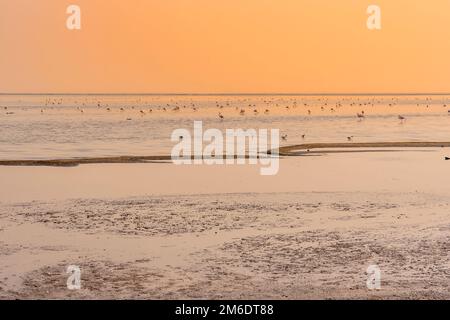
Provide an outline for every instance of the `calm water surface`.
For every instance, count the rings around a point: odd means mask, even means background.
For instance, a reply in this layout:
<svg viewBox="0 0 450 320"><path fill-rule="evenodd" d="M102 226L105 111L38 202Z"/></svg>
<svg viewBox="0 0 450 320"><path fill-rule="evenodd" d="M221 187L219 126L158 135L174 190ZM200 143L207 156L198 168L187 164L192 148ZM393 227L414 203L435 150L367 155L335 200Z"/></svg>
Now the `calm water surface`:
<svg viewBox="0 0 450 320"><path fill-rule="evenodd" d="M169 154L174 143L169 139L173 130L179 128L193 129L193 120L202 120L205 128L240 128L245 129L276 128L289 137L281 145L318 142L347 142L347 136L354 136L353 141L358 142L391 141L450 141L450 96L234 96L190 96L86 95L45 96L41 95L0 95L0 159L44 159L128 155L158 155ZM364 112L364 120L359 120L355 114ZM399 121L398 115L406 116L406 121ZM225 117L222 121L219 117L219 112Z"/></svg>

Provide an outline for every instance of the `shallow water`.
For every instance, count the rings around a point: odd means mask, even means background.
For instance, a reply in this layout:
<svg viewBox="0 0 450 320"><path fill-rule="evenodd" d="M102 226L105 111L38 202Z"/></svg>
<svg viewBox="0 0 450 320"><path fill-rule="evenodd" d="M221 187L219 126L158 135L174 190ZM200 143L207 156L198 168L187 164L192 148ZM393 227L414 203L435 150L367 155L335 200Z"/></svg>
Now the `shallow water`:
<svg viewBox="0 0 450 320"><path fill-rule="evenodd" d="M65 168L51 167L0 167L0 181L5 181L0 186L0 203L39 200L52 200L106 198L111 199L150 195L164 196L235 193L239 194L264 193L276 202L280 192L349 192L388 193L417 192L450 196L450 191L448 178L450 174L450 163L443 160L444 156L450 155L448 148L431 148L426 150L412 149L396 152L352 153L351 155L343 153L298 157L287 157L280 160L278 174L271 176L260 176L260 165L195 165L177 166L170 163L135 164L96 164Z"/></svg>
<svg viewBox="0 0 450 320"><path fill-rule="evenodd" d="M62 96L26 95L0 95L0 159L43 159L129 155L167 155L175 143L170 140L172 130L179 128L186 128L192 131L194 120L202 120L205 128L280 129L280 134L289 136L281 145L321 142L347 142L347 137L352 135L355 142L412 141L450 141L450 96L252 96L124 95L66 95ZM366 116L361 122L355 115L363 110ZM398 115L406 116L406 121L398 121ZM218 113L224 115L224 120L219 120ZM241 109L246 110L244 115L239 114Z"/></svg>

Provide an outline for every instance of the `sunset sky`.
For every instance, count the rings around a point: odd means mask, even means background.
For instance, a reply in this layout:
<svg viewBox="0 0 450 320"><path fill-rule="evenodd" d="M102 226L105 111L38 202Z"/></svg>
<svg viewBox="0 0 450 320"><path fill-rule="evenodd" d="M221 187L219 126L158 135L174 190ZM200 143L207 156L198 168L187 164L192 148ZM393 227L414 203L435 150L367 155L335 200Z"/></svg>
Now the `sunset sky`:
<svg viewBox="0 0 450 320"><path fill-rule="evenodd" d="M450 0L373 0L137 0L0 0L0 92L7 93L248 93L303 93L450 92ZM82 30L70 32L66 27L66 7L71 4L80 5L82 15ZM366 26L367 15L366 10L369 4L379 5L382 10L382 31L369 31Z"/></svg>

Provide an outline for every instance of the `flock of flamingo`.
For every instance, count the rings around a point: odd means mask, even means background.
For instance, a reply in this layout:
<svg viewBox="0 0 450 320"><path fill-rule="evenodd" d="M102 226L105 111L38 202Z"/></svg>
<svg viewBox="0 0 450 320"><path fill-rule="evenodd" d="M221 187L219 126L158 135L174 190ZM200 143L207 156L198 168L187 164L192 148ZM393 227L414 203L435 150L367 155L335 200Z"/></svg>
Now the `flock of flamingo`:
<svg viewBox="0 0 450 320"><path fill-rule="evenodd" d="M336 113L344 106L361 110L355 114L357 121L363 121L367 116L366 110L371 107L382 106L392 108L398 105L406 104L424 109L441 105L450 116L450 110L447 110L448 97L443 97L436 101L429 97L418 98L400 101L398 97L364 97L344 97L330 101L328 97L305 98L293 97L289 98L271 97L260 97L258 102L255 97L239 97L232 99L213 100L207 101L178 101L171 98L169 102L153 101L144 101L141 97L117 107L117 102L111 105L93 97L86 97L79 99L65 100L61 97L46 97L39 112L44 115L48 110L57 110L61 107L68 107L73 106L78 113L85 113L86 108L94 108L110 112L127 112L131 111L138 115L143 116L155 113L177 113L185 110L196 112L204 107L215 108L220 122L225 120L225 110L230 111L232 115L244 117L250 115L255 116L276 113L281 111L285 113L295 109L300 110L307 116L324 112ZM5 106L1 106L7 115L12 115L16 113ZM398 113L397 117L401 124L408 119L403 115ZM284 142L288 140L287 133L280 136ZM353 141L354 136L346 136L348 142ZM300 136L305 140L305 133ZM130 116L126 120L133 120Z"/></svg>
<svg viewBox="0 0 450 320"><path fill-rule="evenodd" d="M221 101L209 102L218 109L217 117L221 120L225 120L225 116L222 110L226 108L232 108L232 104L239 104L234 109L239 116L245 116L250 114L256 116L260 114L269 115L273 109L278 110L282 109L287 112L293 109L302 108L307 115L312 115L316 108L320 106L320 111L328 111L332 113L336 112L345 105L351 107L361 107L361 111L356 113L356 118L361 121L367 117L364 108L371 107L378 105L393 107L399 104L398 98L394 97L390 99L384 100L379 98L359 99L342 98L331 103L328 98L319 98L315 101L298 101L298 98L284 99L261 99L262 106L257 106L257 104L249 98L244 98L231 101ZM86 98L81 101L75 100L71 102L79 113L84 113L86 108L95 106L99 109L103 109L110 113L114 109L123 112L128 110L137 111L139 115L143 116L157 112L179 112L182 110L188 110L195 112L199 110L200 106L193 101L183 103L173 100L169 103L151 103L143 101L141 98L136 99L133 104L115 108L97 99L90 99ZM40 111L43 115L49 109L53 109L59 106L66 105L63 98L45 98L45 101ZM417 107L429 108L433 102L431 98L426 98L426 101L416 101ZM407 119L404 115L399 114L397 117L402 123ZM13 115L14 111L8 111L8 107L3 107L7 115ZM442 98L442 107L447 108L446 98ZM446 111L450 116L450 110ZM132 118L127 118L127 120L132 120ZM246 107L242 107L245 103Z"/></svg>

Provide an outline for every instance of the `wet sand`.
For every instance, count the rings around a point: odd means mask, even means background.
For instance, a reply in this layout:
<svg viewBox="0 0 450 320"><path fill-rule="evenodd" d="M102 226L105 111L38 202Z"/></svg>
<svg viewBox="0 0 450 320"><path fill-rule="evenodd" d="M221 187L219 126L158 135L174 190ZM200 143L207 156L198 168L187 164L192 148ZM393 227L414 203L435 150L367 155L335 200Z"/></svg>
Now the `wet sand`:
<svg viewBox="0 0 450 320"><path fill-rule="evenodd" d="M11 216L11 206L2 209L1 256L1 298L86 298L90 299L109 298L191 299L218 298L272 298L276 299L291 298L385 298L389 299L404 298L449 298L449 218L447 213L450 207L449 199L422 194L384 194L348 193L318 194L299 193L272 195L220 195L165 198L140 198L117 200L84 200L16 205ZM67 291L65 269L72 264L80 265L82 272L82 289L78 291ZM371 264L376 264L382 269L382 290L371 291L366 288L366 268Z"/></svg>
<svg viewBox="0 0 450 320"><path fill-rule="evenodd" d="M448 179L450 168L443 158L448 148L430 148L428 153L413 148L410 152L337 154L326 154L322 156L290 157L281 160L279 175L272 177L258 176L258 166L175 166L167 163L94 165L64 168L38 167L0 167L0 177L6 182L0 195L0 299L60 298L69 299L129 298L148 299L178 298L311 299L423 299L450 298L449 232L450 228ZM72 292L66 288L67 265L80 265L82 290ZM381 289L373 291L366 288L366 268L376 263L382 271Z"/></svg>
<svg viewBox="0 0 450 320"><path fill-rule="evenodd" d="M380 142L338 143L312 143L296 145L286 146L281 147L279 151L280 155L298 155L298 151L310 150L319 149L350 149L348 148L356 149L352 152L357 152L365 148L395 148L399 149L408 148L446 148L450 147L450 142L441 142L419 141L415 141L413 142ZM322 151L322 153L326 153L326 151Z"/></svg>

